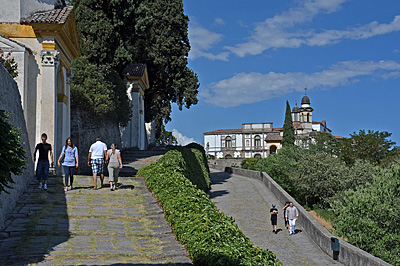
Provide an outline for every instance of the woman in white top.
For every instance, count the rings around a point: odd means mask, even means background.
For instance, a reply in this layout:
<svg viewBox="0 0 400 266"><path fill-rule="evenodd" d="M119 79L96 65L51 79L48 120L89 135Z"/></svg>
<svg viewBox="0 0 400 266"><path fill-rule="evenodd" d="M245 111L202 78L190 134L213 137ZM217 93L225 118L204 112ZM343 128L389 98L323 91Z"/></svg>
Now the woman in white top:
<svg viewBox="0 0 400 266"><path fill-rule="evenodd" d="M108 162L108 164L109 180L111 191L113 191L116 189L116 185L118 181L118 175L121 168L122 170L122 162L120 152L120 150L116 149L116 144L112 142L111 147L112 148L107 151L106 161Z"/></svg>

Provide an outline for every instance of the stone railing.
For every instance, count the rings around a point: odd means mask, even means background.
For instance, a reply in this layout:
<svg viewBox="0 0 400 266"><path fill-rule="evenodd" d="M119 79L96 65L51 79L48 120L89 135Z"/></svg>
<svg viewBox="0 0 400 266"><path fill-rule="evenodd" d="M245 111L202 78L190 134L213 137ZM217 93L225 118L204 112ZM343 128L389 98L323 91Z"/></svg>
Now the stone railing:
<svg viewBox="0 0 400 266"><path fill-rule="evenodd" d="M299 211L299 218L298 222L313 240L323 251L329 255L333 255L333 252L331 248L332 237L337 238L333 235L316 221L311 215L284 190L266 173L257 171L222 166L210 163L209 168L227 172L259 180L263 182L271 191L279 201L283 204L288 201L294 203ZM338 258L339 262L345 265L352 266L390 266L391 264L387 263L380 259L340 239L339 251Z"/></svg>

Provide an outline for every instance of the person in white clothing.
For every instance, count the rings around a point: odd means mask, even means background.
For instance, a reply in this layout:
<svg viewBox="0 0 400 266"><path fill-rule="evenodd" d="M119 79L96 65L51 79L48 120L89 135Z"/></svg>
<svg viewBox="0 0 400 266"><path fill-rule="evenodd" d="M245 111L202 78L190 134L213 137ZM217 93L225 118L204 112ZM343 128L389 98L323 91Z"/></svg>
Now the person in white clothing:
<svg viewBox="0 0 400 266"><path fill-rule="evenodd" d="M289 223L289 233L290 235L295 234L295 228L296 222L298 218L299 214L297 209L294 205L293 207L293 202L290 202L289 207L286 208L286 219Z"/></svg>
<svg viewBox="0 0 400 266"><path fill-rule="evenodd" d="M97 174L100 174L101 187L103 187L104 179L104 162L107 155L107 145L100 140L102 140L100 136L96 138L96 142L92 144L89 150L88 159L88 166L92 168L94 187L95 191L97 188Z"/></svg>

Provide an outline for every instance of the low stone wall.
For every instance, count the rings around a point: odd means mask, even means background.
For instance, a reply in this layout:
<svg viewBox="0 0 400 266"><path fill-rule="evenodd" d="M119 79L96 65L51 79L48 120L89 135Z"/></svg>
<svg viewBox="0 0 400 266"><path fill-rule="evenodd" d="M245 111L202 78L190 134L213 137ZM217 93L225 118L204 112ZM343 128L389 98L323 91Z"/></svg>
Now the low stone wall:
<svg viewBox="0 0 400 266"><path fill-rule="evenodd" d="M79 155L79 167L77 171L80 174L91 174L91 170L87 163L88 155L90 146L95 142L97 137L101 136L104 143L106 142L108 149L114 141L119 149L121 148L121 136L118 123L107 119L102 119L95 117L84 111L74 106L71 110L71 137L75 145L77 146Z"/></svg>
<svg viewBox="0 0 400 266"><path fill-rule="evenodd" d="M298 221L307 233L322 250L329 255L333 254L331 247L331 237L335 237L315 220L311 215L284 190L267 174L263 172L249 170L238 168L227 167L223 165L213 164L215 163L209 163L210 168L248 177L262 181L272 192L283 205L287 201L293 202L299 210L299 219ZM350 266L387 266L392 265L342 240L339 240L340 248L338 259L340 263Z"/></svg>
<svg viewBox="0 0 400 266"><path fill-rule="evenodd" d="M12 176L13 180L16 183L10 185L14 188L12 189L6 189L9 194L2 192L0 195L0 228L4 227L7 215L14 208L19 197L25 190L34 177L34 166L30 149L28 136L21 103L21 97L16 83L2 65L0 65L0 109L6 110L6 111L11 113L8 122L13 125L19 128L22 134L20 138L24 143L24 148L26 152L26 157L27 163L26 168L23 174L19 176Z"/></svg>
<svg viewBox="0 0 400 266"><path fill-rule="evenodd" d="M236 166L240 167L243 159L242 158L238 159L231 158L233 159L209 159L209 164L216 164L221 166L230 167L236 167Z"/></svg>

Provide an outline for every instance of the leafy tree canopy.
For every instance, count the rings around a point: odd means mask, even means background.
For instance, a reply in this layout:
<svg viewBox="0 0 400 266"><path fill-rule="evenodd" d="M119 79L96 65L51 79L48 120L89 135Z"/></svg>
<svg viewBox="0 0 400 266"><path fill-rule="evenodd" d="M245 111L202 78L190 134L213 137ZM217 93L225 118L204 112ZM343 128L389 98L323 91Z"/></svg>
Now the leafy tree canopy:
<svg viewBox="0 0 400 266"><path fill-rule="evenodd" d="M358 159L365 160L373 164L380 164L386 160L390 160L392 156L399 155L395 152L399 149L391 150L396 143L388 139L392 134L385 131L381 132L372 130L368 130L368 133L364 130L360 130L358 134L354 131L350 138L339 141L339 157L346 162L346 164L352 165Z"/></svg>
<svg viewBox="0 0 400 266"><path fill-rule="evenodd" d="M197 104L197 96L199 85L197 75L187 67L187 58L190 48L188 37L188 18L183 12L183 5L182 0L172 0L168 1L154 0L76 0L71 1L75 8L78 32L80 39L82 54L87 57L89 62L96 65L108 65L119 73L130 63L143 63L147 65L150 84L150 88L145 91L145 122L155 121L160 133L162 123L170 121L171 103L176 103L181 111L183 107L188 108L192 105Z"/></svg>
<svg viewBox="0 0 400 266"><path fill-rule="evenodd" d="M71 84L71 104L76 105L94 115L98 117L107 117L119 122L122 126L127 125L131 116L130 107L131 109L126 92L126 86L117 73L107 65L99 65L91 64L86 57L80 57L73 60L72 67L74 74Z"/></svg>
<svg viewBox="0 0 400 266"><path fill-rule="evenodd" d="M374 173L372 182L366 186L355 190L348 190L343 198L336 201L332 206L336 218L334 219L335 233L348 239L348 242L394 265L400 265L400 207L400 167L400 160L396 163L387 168L378 168Z"/></svg>

